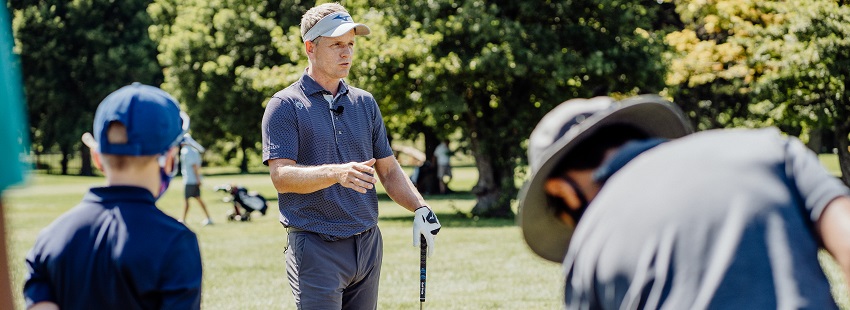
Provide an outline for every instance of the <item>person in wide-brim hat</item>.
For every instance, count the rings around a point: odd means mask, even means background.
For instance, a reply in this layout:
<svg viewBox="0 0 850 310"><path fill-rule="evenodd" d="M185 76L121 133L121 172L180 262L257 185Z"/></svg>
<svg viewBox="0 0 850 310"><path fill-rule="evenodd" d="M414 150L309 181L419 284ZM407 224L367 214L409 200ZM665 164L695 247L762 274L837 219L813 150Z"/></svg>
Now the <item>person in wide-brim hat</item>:
<svg viewBox="0 0 850 310"><path fill-rule="evenodd" d="M683 115L675 106L657 97L640 97L618 101L608 98L567 101L546 115L531 135L529 153L532 176L520 195L520 223L526 242L537 255L564 265L564 304L566 309L728 309L838 309L819 258L822 248L835 257L847 257L850 250L850 188L823 167L817 155L796 137L785 135L777 128L705 130L692 135ZM850 270L850 260L846 259L836 261L845 274Z"/></svg>
<svg viewBox="0 0 850 310"><path fill-rule="evenodd" d="M531 172L531 178L523 187L520 193L519 221L526 243L538 255L548 260L561 263L565 255L577 221L562 213L553 204L544 191L544 183L552 174L563 158L567 156L582 142L601 128L616 124L630 125L651 137L671 139L681 137L693 131L678 107L658 96L652 95L643 95L619 101L609 97L597 97L590 99L575 99L564 102L545 115L532 132L529 142L529 161Z"/></svg>

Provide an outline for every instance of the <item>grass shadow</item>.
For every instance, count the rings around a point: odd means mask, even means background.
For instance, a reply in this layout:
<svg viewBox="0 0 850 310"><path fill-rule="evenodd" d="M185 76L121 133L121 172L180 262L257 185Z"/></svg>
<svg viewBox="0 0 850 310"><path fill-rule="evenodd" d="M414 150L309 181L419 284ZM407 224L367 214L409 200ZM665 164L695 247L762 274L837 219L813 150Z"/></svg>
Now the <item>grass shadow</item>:
<svg viewBox="0 0 850 310"><path fill-rule="evenodd" d="M470 192L472 191L455 191L449 194L422 194L423 198L427 201L432 200L474 200L476 199L475 195ZM380 193L377 195L379 201L393 201L386 193Z"/></svg>
<svg viewBox="0 0 850 310"><path fill-rule="evenodd" d="M436 213L442 227L464 228L483 227L508 227L517 225L515 219L509 218L481 218L460 212L450 213L440 213ZM405 215L403 216L380 216L378 220L386 222L397 222L412 223L412 215Z"/></svg>
<svg viewBox="0 0 850 310"><path fill-rule="evenodd" d="M242 176L247 175L261 175L268 176L270 172L264 171L266 172L260 171L251 171L243 173L244 172L232 171L223 171L209 172L209 173L205 171L203 175L208 177L217 176L233 176L238 175Z"/></svg>

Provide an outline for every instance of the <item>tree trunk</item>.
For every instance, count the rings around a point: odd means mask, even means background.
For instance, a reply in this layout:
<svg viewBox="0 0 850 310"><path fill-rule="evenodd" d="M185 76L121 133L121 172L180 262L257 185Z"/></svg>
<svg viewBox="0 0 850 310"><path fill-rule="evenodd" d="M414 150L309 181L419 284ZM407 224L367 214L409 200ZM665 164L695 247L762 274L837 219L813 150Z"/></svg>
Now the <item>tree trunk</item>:
<svg viewBox="0 0 850 310"><path fill-rule="evenodd" d="M243 174L249 173L248 164L247 147L240 144L240 149L242 153L242 157L240 165L240 172Z"/></svg>
<svg viewBox="0 0 850 310"><path fill-rule="evenodd" d="M835 143L838 148L838 156L839 164L842 175L841 179L846 185L850 186L850 148L850 140L848 140L848 134L850 134L850 124L846 122L836 124L835 133Z"/></svg>
<svg viewBox="0 0 850 310"><path fill-rule="evenodd" d="M83 176L93 176L94 174L91 159L91 155L88 147L83 143L80 148L81 162L82 160L80 175Z"/></svg>
<svg viewBox="0 0 850 310"><path fill-rule="evenodd" d="M61 147L62 158L60 163L61 165L61 175L68 175L68 166L70 158L70 156L69 152L66 147Z"/></svg>
<svg viewBox="0 0 850 310"><path fill-rule="evenodd" d="M421 163L419 167L418 178L414 180L414 184L419 192L424 195L427 194L439 194L439 188L436 161L433 157L433 153L439 143L439 139L433 129L420 123L412 125L424 138L425 148L423 152L425 156L425 162Z"/></svg>
<svg viewBox="0 0 850 310"><path fill-rule="evenodd" d="M513 170L508 161L504 161L494 160L494 156L500 156L484 151L488 149L498 149L487 145L486 141L476 134L471 136L472 151L476 161L476 165L478 169L479 179L473 189L473 193L477 198L476 204L473 208L471 213L476 216L485 217L491 217L510 218L514 215L511 209L510 202L516 191L513 185Z"/></svg>
<svg viewBox="0 0 850 310"><path fill-rule="evenodd" d="M437 174L437 163L436 158L433 154L437 146L440 142L438 137L431 128L422 131L424 138L425 149L424 150L428 164L423 165L423 168L420 168L420 178L418 187L422 193L435 194L439 194L440 192L439 178Z"/></svg>

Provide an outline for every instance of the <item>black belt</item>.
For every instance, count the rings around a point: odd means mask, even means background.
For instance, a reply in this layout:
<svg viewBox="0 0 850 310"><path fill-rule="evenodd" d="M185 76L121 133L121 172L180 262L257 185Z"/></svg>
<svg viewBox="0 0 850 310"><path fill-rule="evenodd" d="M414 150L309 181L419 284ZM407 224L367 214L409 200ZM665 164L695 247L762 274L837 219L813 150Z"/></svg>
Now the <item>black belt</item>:
<svg viewBox="0 0 850 310"><path fill-rule="evenodd" d="M309 231L294 227L286 227L286 229L288 233L295 232L309 232Z"/></svg>
<svg viewBox="0 0 850 310"><path fill-rule="evenodd" d="M306 230L295 227L293 227L289 226L291 227L286 227L287 233L298 232L313 232ZM360 235L367 232L368 232L375 228L373 227L366 230L355 234L351 236L351 237ZM347 239L345 238L339 238L342 239Z"/></svg>

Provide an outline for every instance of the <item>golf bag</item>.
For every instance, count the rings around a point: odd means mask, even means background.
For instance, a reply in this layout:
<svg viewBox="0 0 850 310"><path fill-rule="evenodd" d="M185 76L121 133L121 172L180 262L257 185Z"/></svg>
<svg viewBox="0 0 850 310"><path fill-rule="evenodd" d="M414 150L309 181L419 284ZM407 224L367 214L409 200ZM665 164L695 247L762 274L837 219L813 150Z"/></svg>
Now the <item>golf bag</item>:
<svg viewBox="0 0 850 310"><path fill-rule="evenodd" d="M230 194L229 201L233 202L234 211L228 215L228 220L235 221L246 221L250 220L251 212L258 211L264 216L267 210L267 206L266 199L256 192L249 192L246 188L232 184L216 186L216 191L222 191Z"/></svg>

